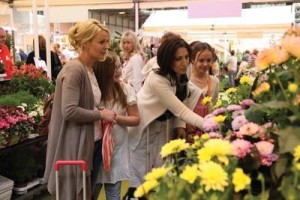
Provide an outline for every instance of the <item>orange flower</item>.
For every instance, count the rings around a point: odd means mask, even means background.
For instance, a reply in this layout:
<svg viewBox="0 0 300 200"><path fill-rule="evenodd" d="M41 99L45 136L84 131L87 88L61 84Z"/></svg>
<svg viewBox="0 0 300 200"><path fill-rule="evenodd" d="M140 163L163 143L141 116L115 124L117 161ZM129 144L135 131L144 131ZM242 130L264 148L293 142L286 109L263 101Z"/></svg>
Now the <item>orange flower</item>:
<svg viewBox="0 0 300 200"><path fill-rule="evenodd" d="M283 38L282 43L282 45L286 50L288 52L294 56L300 58L300 47L299 49L300 43L300 39L299 35L298 37L294 35L287 35Z"/></svg>
<svg viewBox="0 0 300 200"><path fill-rule="evenodd" d="M270 85L268 84L270 83L264 82L262 83L252 92L253 96L257 96L265 92L268 92L270 89Z"/></svg>
<svg viewBox="0 0 300 200"><path fill-rule="evenodd" d="M288 60L290 56L288 52L285 49L278 45L275 46L271 49L273 50L271 50L274 55L274 57L270 57L270 59L272 58L271 62L278 65L279 64L280 64Z"/></svg>
<svg viewBox="0 0 300 200"><path fill-rule="evenodd" d="M256 66L257 66L259 70L263 70L268 68L269 67L271 63L270 60L272 60L268 57L272 56L272 52L271 54L270 49L265 49L259 53L256 59Z"/></svg>

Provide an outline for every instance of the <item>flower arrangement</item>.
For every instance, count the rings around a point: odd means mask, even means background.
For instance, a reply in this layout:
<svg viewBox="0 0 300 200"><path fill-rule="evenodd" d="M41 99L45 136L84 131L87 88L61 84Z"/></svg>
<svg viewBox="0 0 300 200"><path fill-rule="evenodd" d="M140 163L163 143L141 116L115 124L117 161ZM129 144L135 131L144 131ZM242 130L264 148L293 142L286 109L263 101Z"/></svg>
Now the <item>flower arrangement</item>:
<svg viewBox="0 0 300 200"><path fill-rule="evenodd" d="M19 68L15 66L13 69L12 76L12 78L9 84L13 87L18 88L18 90L22 90L27 91L33 95L41 99L43 99L54 91L54 86L49 80L45 73L41 67L36 67L33 65L23 65Z"/></svg>
<svg viewBox="0 0 300 200"><path fill-rule="evenodd" d="M26 104L23 104L23 105L16 108L12 106L8 106L0 107L0 136L2 140L2 147L7 146L10 141L7 140L10 139L14 136L19 136L18 140L23 140L27 138L29 134L33 133L34 131L34 127L35 121L33 117L29 116L25 113L25 110ZM14 141L17 142L19 141Z"/></svg>

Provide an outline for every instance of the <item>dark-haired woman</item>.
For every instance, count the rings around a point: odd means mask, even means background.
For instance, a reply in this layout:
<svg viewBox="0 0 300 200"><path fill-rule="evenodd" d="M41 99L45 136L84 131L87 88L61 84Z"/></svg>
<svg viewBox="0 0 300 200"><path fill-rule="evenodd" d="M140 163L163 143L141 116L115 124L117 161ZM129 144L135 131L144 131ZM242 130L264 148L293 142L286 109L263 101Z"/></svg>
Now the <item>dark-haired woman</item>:
<svg viewBox="0 0 300 200"><path fill-rule="evenodd" d="M186 73L190 63L191 50L188 44L181 38L176 37L165 40L159 47L157 57L157 61L159 68L149 73L142 88L138 94L138 104L141 120L139 126L129 128L129 143L131 148L130 155L130 167L132 176L128 192L129 200L133 195L135 188L142 184L144 180L144 175L153 167L157 167L163 165L163 160L160 155L161 148L168 140L176 137L170 130L170 135L164 134L168 126L174 128L177 120L181 122L186 122L200 128L202 127L203 118L197 115L187 107L184 103L189 95L196 95L189 86Z"/></svg>

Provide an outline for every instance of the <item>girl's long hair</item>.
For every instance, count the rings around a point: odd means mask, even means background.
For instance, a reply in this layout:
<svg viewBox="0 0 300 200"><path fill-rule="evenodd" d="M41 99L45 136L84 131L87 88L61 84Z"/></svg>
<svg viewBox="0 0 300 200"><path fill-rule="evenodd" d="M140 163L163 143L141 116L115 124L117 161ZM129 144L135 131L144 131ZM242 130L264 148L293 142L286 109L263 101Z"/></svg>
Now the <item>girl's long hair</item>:
<svg viewBox="0 0 300 200"><path fill-rule="evenodd" d="M112 100L113 100L113 104L118 103L120 103L123 108L127 106L127 103L126 96L120 83L118 82L114 82L113 78L115 71L117 68L116 63L117 59L117 55L116 54L112 52L108 52L108 55L107 55L105 60L96 62L96 63L93 67L94 71L99 87L101 91L101 101L103 101L105 105Z"/></svg>

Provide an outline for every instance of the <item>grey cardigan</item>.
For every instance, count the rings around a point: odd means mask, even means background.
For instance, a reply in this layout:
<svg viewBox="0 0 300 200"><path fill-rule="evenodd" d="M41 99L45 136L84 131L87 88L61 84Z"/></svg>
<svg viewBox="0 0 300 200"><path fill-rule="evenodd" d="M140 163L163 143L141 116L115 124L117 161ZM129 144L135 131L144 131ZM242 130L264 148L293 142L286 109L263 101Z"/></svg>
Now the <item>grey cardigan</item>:
<svg viewBox="0 0 300 200"><path fill-rule="evenodd" d="M90 172L93 166L94 134L94 121L100 120L101 117L99 111L94 110L94 101L92 89L86 69L78 59L73 59L64 66L57 79L51 119L49 126L48 147L47 145L46 167L44 177L45 180L48 184L48 189L51 194L55 196L55 174L54 165L57 160L85 160L87 163L87 186L90 186ZM82 179L81 168L73 166L71 167L61 167L59 172L60 176L59 180L60 186L60 199L82 199ZM91 192L89 187L87 187L88 200L90 198Z"/></svg>

